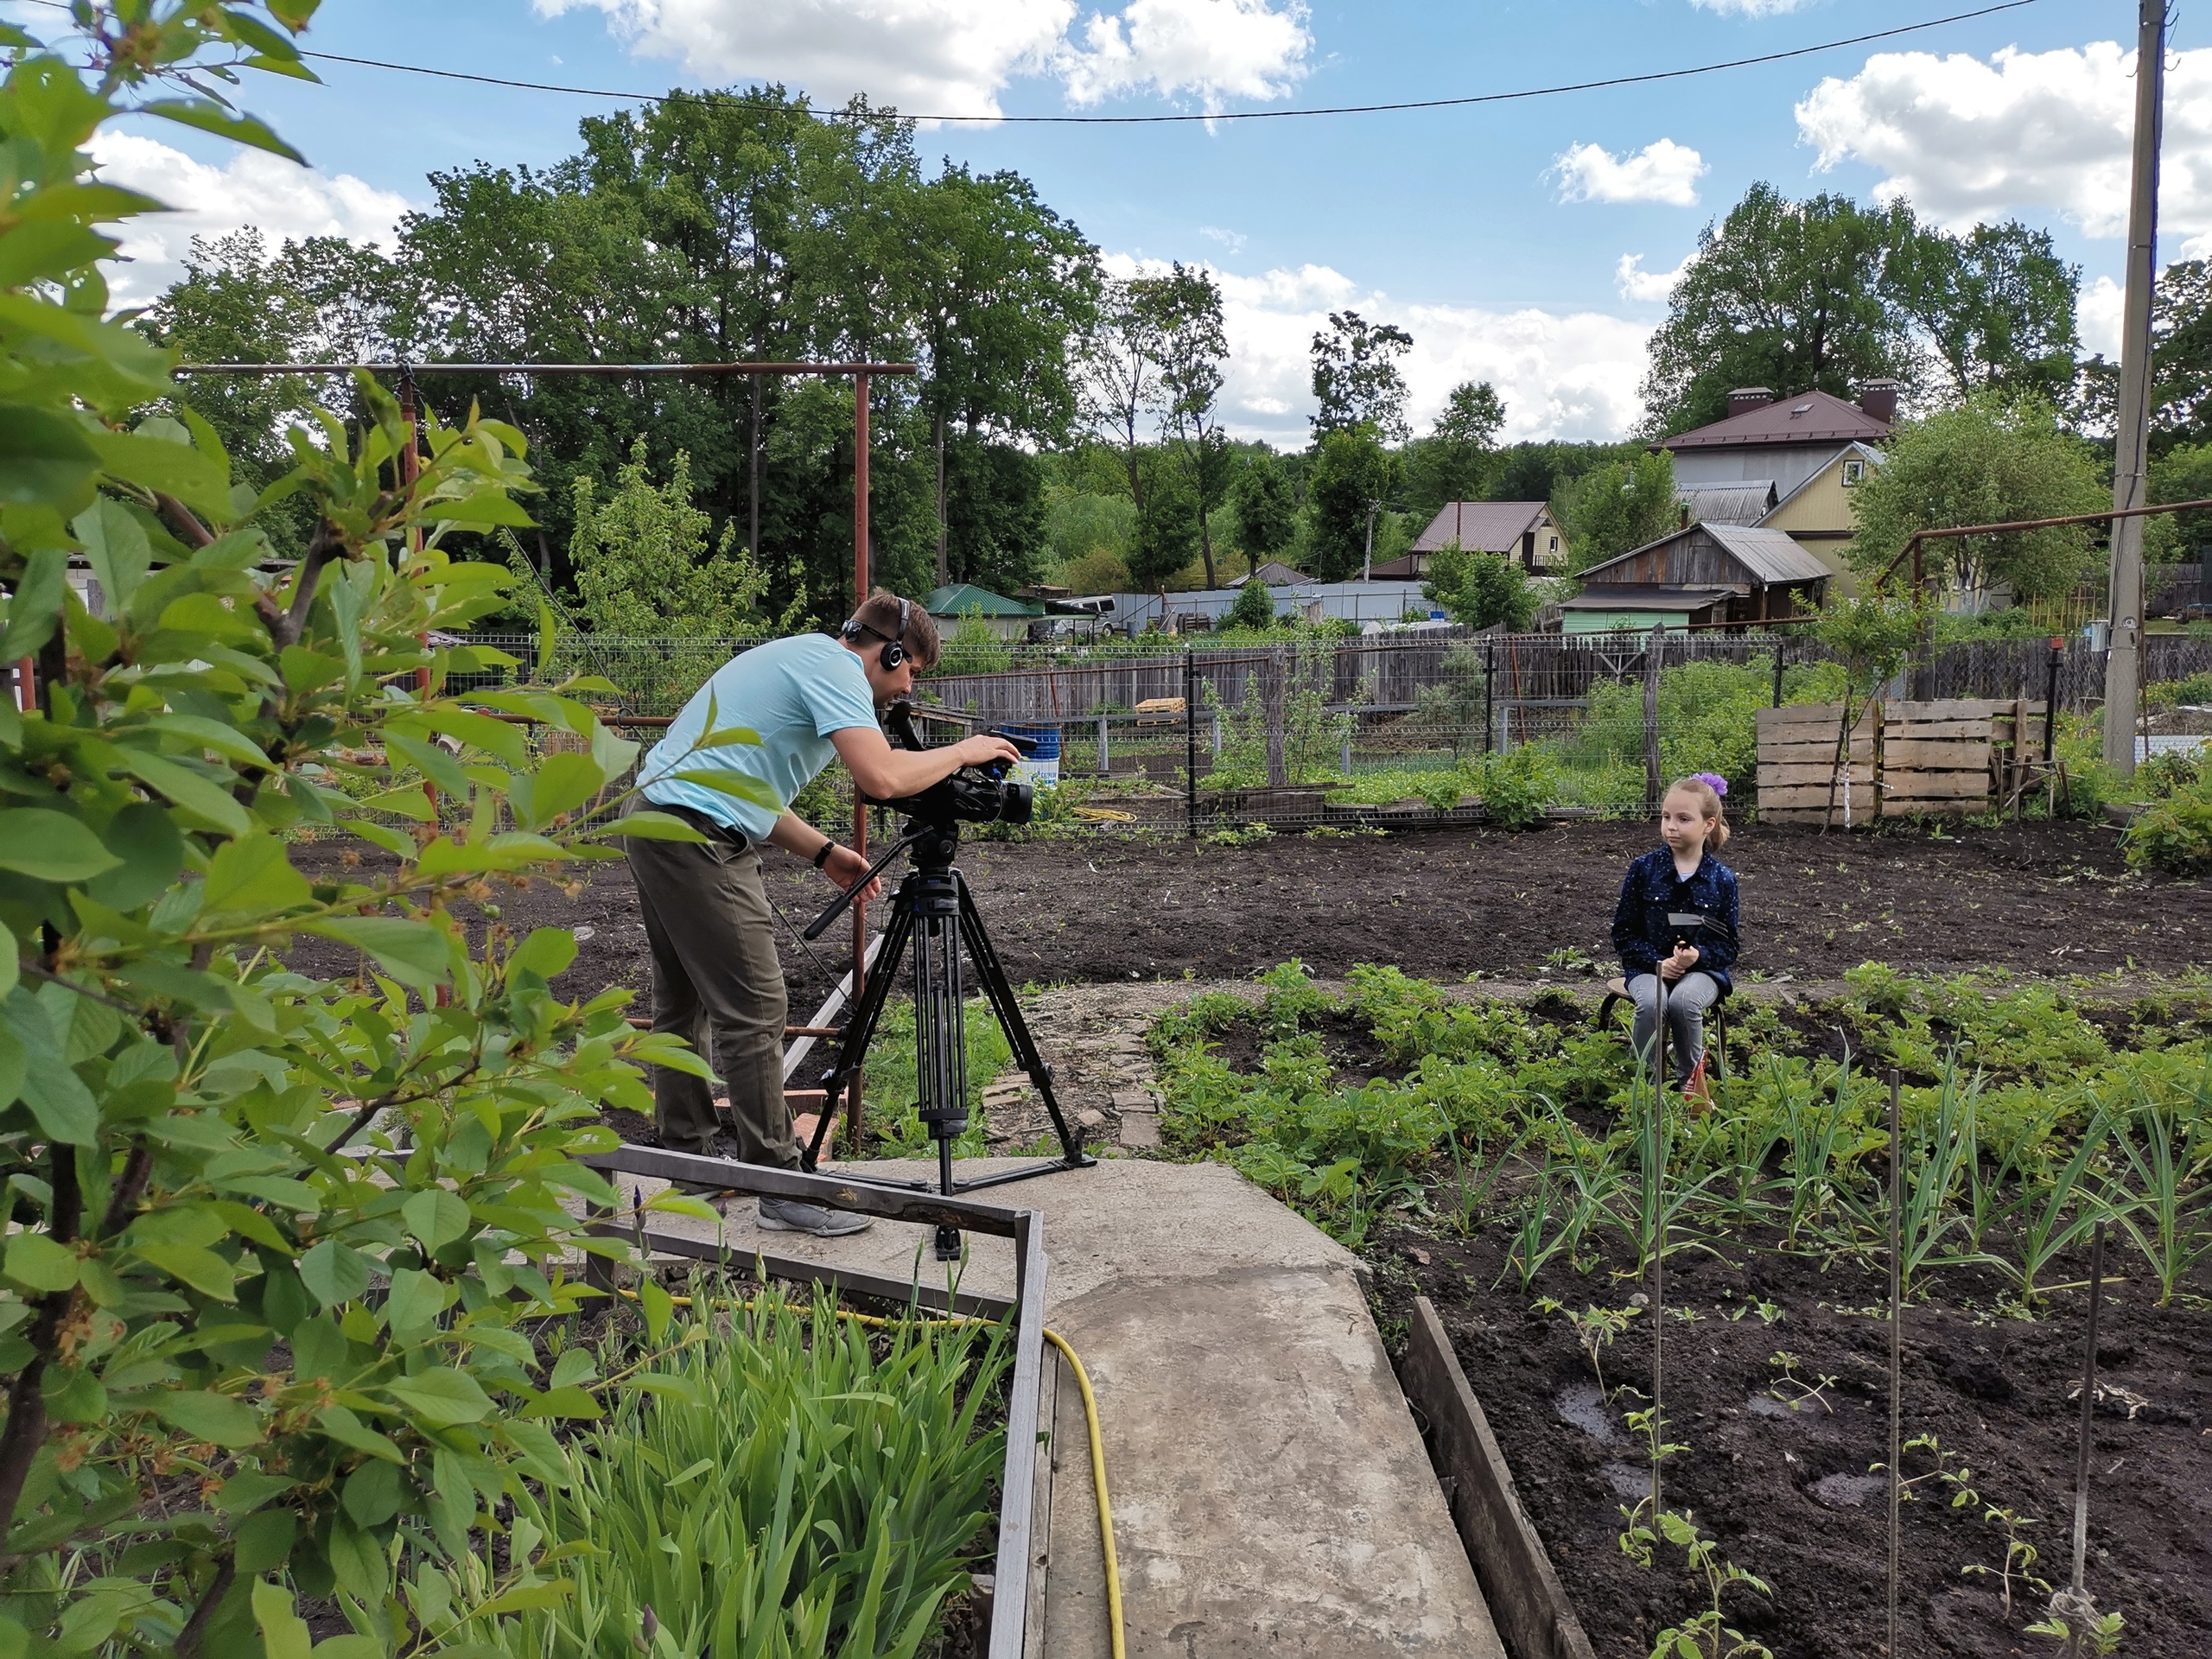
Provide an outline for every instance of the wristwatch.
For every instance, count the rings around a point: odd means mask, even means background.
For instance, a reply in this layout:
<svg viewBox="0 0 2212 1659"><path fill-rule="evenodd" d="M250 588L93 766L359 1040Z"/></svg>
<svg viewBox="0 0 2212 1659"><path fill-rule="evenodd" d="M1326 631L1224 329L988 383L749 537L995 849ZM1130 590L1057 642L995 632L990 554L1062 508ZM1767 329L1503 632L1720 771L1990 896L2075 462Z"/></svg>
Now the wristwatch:
<svg viewBox="0 0 2212 1659"><path fill-rule="evenodd" d="M823 868L831 854L836 849L837 844L834 840L826 839L811 860L813 867L818 870Z"/></svg>

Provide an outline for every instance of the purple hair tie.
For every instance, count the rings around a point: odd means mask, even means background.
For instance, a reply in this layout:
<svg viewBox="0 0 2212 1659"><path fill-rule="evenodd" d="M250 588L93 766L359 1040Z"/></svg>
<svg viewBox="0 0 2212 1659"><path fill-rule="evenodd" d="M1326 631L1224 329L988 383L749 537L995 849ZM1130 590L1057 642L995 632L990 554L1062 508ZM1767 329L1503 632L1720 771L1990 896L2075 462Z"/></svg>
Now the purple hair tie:
<svg viewBox="0 0 2212 1659"><path fill-rule="evenodd" d="M1693 775L1696 780L1705 783L1719 796L1725 797L1728 791L1728 784L1724 777L1711 772L1700 772Z"/></svg>

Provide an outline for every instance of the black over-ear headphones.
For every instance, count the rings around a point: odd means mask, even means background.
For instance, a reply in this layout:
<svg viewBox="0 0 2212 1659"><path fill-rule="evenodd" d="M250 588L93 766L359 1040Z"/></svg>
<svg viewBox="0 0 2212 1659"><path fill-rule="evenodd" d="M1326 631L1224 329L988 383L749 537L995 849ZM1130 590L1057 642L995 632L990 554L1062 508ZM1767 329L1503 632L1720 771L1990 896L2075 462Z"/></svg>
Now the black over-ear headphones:
<svg viewBox="0 0 2212 1659"><path fill-rule="evenodd" d="M896 636L886 637L855 617L844 625L842 632L847 639L856 639L863 632L874 633L886 640L879 653L879 664L887 673L895 670L906 660L902 639L907 629L911 608L909 601L899 598L899 619Z"/></svg>

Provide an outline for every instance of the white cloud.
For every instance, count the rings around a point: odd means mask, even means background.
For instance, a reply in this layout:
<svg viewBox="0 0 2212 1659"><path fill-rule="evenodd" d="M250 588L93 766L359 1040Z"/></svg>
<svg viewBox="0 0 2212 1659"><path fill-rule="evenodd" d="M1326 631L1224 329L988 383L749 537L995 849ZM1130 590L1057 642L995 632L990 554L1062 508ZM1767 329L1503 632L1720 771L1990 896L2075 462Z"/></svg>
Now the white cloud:
<svg viewBox="0 0 2212 1659"><path fill-rule="evenodd" d="M1795 11L1812 3L1814 0L1691 0L1695 8L1723 14L1759 18Z"/></svg>
<svg viewBox="0 0 2212 1659"><path fill-rule="evenodd" d="M111 291L117 305L143 305L181 276L181 264L194 236L214 238L251 225L262 230L272 248L285 239L336 235L358 241L390 242L397 219L410 206L402 195L376 188L352 175L327 175L257 150L239 149L220 168L197 161L178 149L137 134L107 130L94 137L89 147L104 180L143 192L175 211L144 215L130 221L122 234L122 263L109 265Z"/></svg>
<svg viewBox="0 0 2212 1659"><path fill-rule="evenodd" d="M1677 206L1691 206L1699 201L1694 181L1710 169L1698 151L1662 137L1638 151L1617 157L1596 143L1576 144L1557 158L1552 170L1560 180L1560 200L1612 202L1654 201Z"/></svg>
<svg viewBox="0 0 2212 1659"><path fill-rule="evenodd" d="M1018 75L1054 75L1077 104L1150 88L1162 97L1192 96L1211 111L1227 99L1279 97L1303 76L1312 42L1302 0L1130 0L1118 13L1094 12L1077 30L1077 0L533 0L534 10L548 16L590 7L606 14L612 29L641 55L670 59L704 79L779 79L807 88L819 101L839 105L852 92L924 114L997 115L999 93Z"/></svg>
<svg viewBox="0 0 2212 1659"><path fill-rule="evenodd" d="M1881 54L1848 79L1824 79L1795 111L1802 137L1817 149L1821 169L1854 159L1886 173L1875 192L1884 200L1904 195L1925 215L1954 226L2041 209L2062 213L2093 238L2126 234L2134 95L2134 54L2109 41L2037 54L2001 49L1986 62L1969 54ZM2168 68L2160 185L2160 229L2189 237L2212 233L2212 48L2174 53Z"/></svg>
<svg viewBox="0 0 2212 1659"><path fill-rule="evenodd" d="M2084 354L2101 354L2115 364L2120 359L2124 316L2125 289L2109 276L2101 276L2081 290L2077 302L2077 331Z"/></svg>
<svg viewBox="0 0 2212 1659"><path fill-rule="evenodd" d="M1311 264L1246 276L1216 270L1231 354L1221 400L1226 423L1234 435L1300 446L1309 440L1311 341L1332 310L1355 309L1372 320L1395 322L1412 334L1415 344L1405 361L1410 422L1417 433L1425 431L1440 412L1453 386L1465 380L1490 380L1508 406L1503 440L1618 438L1631 428L1642 412L1636 389L1643 373L1649 325L1599 313L1554 313L1533 308L1508 311L1476 307L1400 305L1331 267ZM1112 256L1108 268L1123 277L1141 268L1127 256Z"/></svg>
<svg viewBox="0 0 2212 1659"><path fill-rule="evenodd" d="M1226 247L1232 252L1241 251L1249 239L1244 233L1214 226L1203 226L1198 228L1200 234Z"/></svg>
<svg viewBox="0 0 2212 1659"><path fill-rule="evenodd" d="M1670 299L1687 264L1688 259L1670 271L1655 272L1642 270L1643 254L1623 254L1616 265L1615 276L1617 290L1623 299L1644 303L1662 303Z"/></svg>

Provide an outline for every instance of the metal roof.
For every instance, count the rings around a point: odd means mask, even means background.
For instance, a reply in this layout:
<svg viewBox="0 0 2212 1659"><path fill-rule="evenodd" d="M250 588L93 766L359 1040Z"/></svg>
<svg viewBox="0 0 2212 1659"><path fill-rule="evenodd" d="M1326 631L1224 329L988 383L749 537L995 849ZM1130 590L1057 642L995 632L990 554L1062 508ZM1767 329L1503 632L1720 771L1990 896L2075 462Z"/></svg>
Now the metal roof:
<svg viewBox="0 0 2212 1659"><path fill-rule="evenodd" d="M1464 551L1479 550L1501 554L1515 549L1547 509L1546 502L1454 502L1446 503L1411 548L1414 553L1433 552L1455 541Z"/></svg>
<svg viewBox="0 0 2212 1659"><path fill-rule="evenodd" d="M1592 567L1581 574L1586 585L1609 571L1667 543L1700 532L1707 535L1763 586L1830 578L1834 572L1784 531L1770 528L1708 523L1688 526ZM1647 591L1660 591L1663 584L1633 584Z"/></svg>
<svg viewBox="0 0 2212 1659"><path fill-rule="evenodd" d="M1771 479L1720 484L1680 486L1675 491L1675 501L1689 508L1694 520L1707 524L1753 525L1778 504L1777 486Z"/></svg>
<svg viewBox="0 0 2212 1659"><path fill-rule="evenodd" d="M1659 441L1650 448L1672 451L1700 448L1848 442L1876 442L1890 436L1891 425L1868 414L1861 407L1825 392L1814 391L1783 398L1714 423Z"/></svg>
<svg viewBox="0 0 2212 1659"><path fill-rule="evenodd" d="M1045 614L1042 606L1010 600L969 583L957 583L931 591L923 601L923 607L933 616L957 617L967 616L1033 618Z"/></svg>

